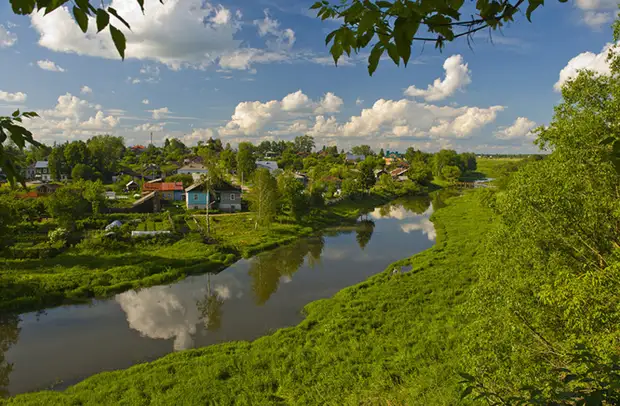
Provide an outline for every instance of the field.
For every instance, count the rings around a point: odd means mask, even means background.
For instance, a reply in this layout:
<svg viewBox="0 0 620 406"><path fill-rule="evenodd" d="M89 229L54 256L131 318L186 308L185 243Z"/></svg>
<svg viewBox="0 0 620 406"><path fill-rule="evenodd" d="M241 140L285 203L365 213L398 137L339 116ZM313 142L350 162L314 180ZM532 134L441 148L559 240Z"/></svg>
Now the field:
<svg viewBox="0 0 620 406"><path fill-rule="evenodd" d="M429 250L400 261L363 283L344 289L331 298L311 303L305 309L307 318L296 327L286 328L252 342L235 342L175 353L151 363L141 364L125 370L98 374L62 392L42 392L18 396L9 400L8 404L119 404L220 404L261 405L287 404L330 405L420 404L451 405L461 403L457 372L465 368L459 362L461 326L467 322L459 308L466 303L475 280L474 266L481 240L494 221L490 211L480 206L476 192L472 191L449 200L447 206L435 212L432 217L437 231L437 244ZM401 275L391 275L394 265L411 265L413 270Z"/></svg>

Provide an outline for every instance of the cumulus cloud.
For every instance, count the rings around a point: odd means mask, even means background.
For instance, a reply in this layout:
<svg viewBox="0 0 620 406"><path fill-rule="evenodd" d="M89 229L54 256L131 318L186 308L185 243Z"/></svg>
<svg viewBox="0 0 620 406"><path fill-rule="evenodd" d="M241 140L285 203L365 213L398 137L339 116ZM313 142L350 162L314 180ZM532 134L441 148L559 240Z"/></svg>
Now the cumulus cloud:
<svg viewBox="0 0 620 406"><path fill-rule="evenodd" d="M149 112L152 112L152 118L155 119L163 119L167 117L169 115L170 111L167 107L163 107L157 109L149 110Z"/></svg>
<svg viewBox="0 0 620 406"><path fill-rule="evenodd" d="M234 12L226 7L199 0L170 0L161 4L157 2L146 2L144 15L140 10L138 3L118 0L112 0L111 4L128 22L133 29L124 31L127 41L125 57L143 60L151 60L162 63L175 70L186 67L200 69L219 63L220 66L233 69L249 69L252 64L275 62L291 59L291 55L286 53L295 42L295 35L292 29L281 29L278 22L265 13L265 19L254 22L261 37L265 38L267 48L257 48L241 47L242 41L234 38L242 28L241 12ZM61 7L45 17L40 11L31 15L32 24L39 35L39 45L55 51L113 59L119 59L118 54L107 31L96 35L96 22L91 18L87 35L82 34L78 26L73 20L68 7Z"/></svg>
<svg viewBox="0 0 620 406"><path fill-rule="evenodd" d="M149 99L143 99L142 102L142 104L147 105L150 103Z"/></svg>
<svg viewBox="0 0 620 406"><path fill-rule="evenodd" d="M562 85L570 79L575 78L578 74L579 70L587 69L600 74L610 74L610 67L607 59L611 50L614 45L608 42L603 48L600 53L596 54L589 52L584 52L572 58L560 72L558 81L554 85L554 89L557 91L561 91Z"/></svg>
<svg viewBox="0 0 620 406"><path fill-rule="evenodd" d="M27 97L27 95L26 94L22 92L18 92L12 93L0 90L0 100L3 101L11 103L20 103L25 101Z"/></svg>
<svg viewBox="0 0 620 406"><path fill-rule="evenodd" d="M65 72L65 69L59 66L54 62L49 60L39 60L38 62L37 60L37 64L41 69L49 71L58 72Z"/></svg>
<svg viewBox="0 0 620 406"><path fill-rule="evenodd" d="M212 138L216 135L212 129L204 128L194 128L191 134L184 135L179 137L181 141L187 145L196 145L200 141L206 141L210 138Z"/></svg>
<svg viewBox="0 0 620 406"><path fill-rule="evenodd" d="M453 55L446 59L443 65L445 72L445 79L438 78L430 85L425 89L419 89L412 85L405 90L405 95L412 97L422 97L427 101L435 101L442 100L452 95L458 90L462 90L466 86L471 83L470 71L467 64L465 64L461 55Z"/></svg>
<svg viewBox="0 0 620 406"><path fill-rule="evenodd" d="M1 24L0 25L0 48L7 48L13 46L17 41L17 35L11 32Z"/></svg>
<svg viewBox="0 0 620 406"><path fill-rule="evenodd" d="M536 123L533 121L525 117L518 117L512 125L508 127L501 127L495 132L495 136L500 139L507 140L511 139L515 139L527 137L533 137L531 130L536 127Z"/></svg>
<svg viewBox="0 0 620 406"><path fill-rule="evenodd" d="M139 132L159 132L163 131L165 123L145 123L134 127L134 131Z"/></svg>
<svg viewBox="0 0 620 406"><path fill-rule="evenodd" d="M62 137L63 139L72 138L87 138L102 132L109 132L118 126L120 121L118 115L112 114L107 115L102 111L102 106L91 103L69 93L58 97L56 106L52 109L38 111L40 118L29 122L29 127L33 132L36 138L47 141Z"/></svg>
<svg viewBox="0 0 620 406"><path fill-rule="evenodd" d="M319 106L315 109L315 113L319 114L330 113L334 113L339 112L340 108L343 104L343 100L332 92L328 92L321 100Z"/></svg>
<svg viewBox="0 0 620 406"><path fill-rule="evenodd" d="M80 92L83 94L92 94L92 89L89 87L85 85L83 87L82 85Z"/></svg>

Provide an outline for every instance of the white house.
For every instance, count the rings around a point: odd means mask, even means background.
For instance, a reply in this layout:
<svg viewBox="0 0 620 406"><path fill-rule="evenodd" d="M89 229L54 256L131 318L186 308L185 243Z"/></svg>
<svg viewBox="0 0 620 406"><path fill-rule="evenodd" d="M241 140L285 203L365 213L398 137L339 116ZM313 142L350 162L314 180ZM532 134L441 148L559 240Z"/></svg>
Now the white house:
<svg viewBox="0 0 620 406"><path fill-rule="evenodd" d="M49 170L48 163L47 161L37 161L35 164L35 179L43 181L51 181L51 175Z"/></svg>
<svg viewBox="0 0 620 406"><path fill-rule="evenodd" d="M188 174L192 175L196 174L199 175L206 174L208 173L208 169L203 166L202 164L195 163L191 163L182 167L177 170L177 174Z"/></svg>
<svg viewBox="0 0 620 406"><path fill-rule="evenodd" d="M276 170L278 169L278 165L276 161L256 161L256 167L259 168L263 168L267 169L272 173Z"/></svg>

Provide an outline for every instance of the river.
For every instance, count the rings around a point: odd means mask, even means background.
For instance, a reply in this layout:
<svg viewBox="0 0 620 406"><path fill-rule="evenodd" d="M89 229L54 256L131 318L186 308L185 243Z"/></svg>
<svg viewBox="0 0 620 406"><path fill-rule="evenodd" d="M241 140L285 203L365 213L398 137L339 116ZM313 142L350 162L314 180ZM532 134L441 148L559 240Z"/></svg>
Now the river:
<svg viewBox="0 0 620 406"><path fill-rule="evenodd" d="M231 340L251 340L282 327L295 325L302 319L301 310L309 302L334 295L337 291L360 282L372 275L382 271L391 263L431 247L435 239L435 230L429 219L433 206L438 207L441 202L425 197L399 200L373 210L361 218L357 226L330 230L317 237L301 239L292 244L260 254L250 260L240 260L220 273L189 277L177 283L121 293L110 299L94 301L87 305L62 306L44 311L0 318L0 394L5 396L43 389L62 389L98 372L126 368L137 363L153 360L174 351L198 347Z"/></svg>

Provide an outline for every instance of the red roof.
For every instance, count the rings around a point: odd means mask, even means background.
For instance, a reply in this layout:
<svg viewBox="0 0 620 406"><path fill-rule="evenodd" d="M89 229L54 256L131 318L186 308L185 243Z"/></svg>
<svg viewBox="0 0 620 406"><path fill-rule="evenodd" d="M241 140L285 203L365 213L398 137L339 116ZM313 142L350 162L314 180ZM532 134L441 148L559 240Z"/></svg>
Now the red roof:
<svg viewBox="0 0 620 406"><path fill-rule="evenodd" d="M163 183L145 183L142 188L143 191L183 191L183 182L165 182Z"/></svg>

